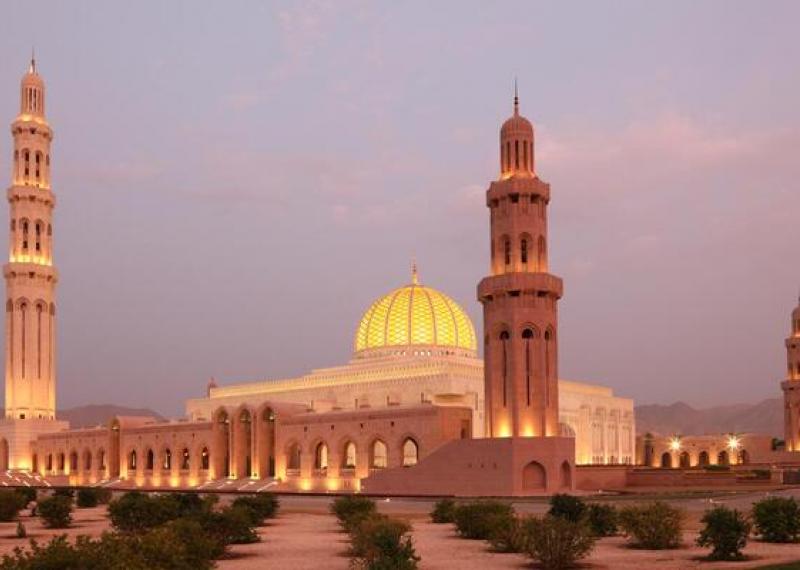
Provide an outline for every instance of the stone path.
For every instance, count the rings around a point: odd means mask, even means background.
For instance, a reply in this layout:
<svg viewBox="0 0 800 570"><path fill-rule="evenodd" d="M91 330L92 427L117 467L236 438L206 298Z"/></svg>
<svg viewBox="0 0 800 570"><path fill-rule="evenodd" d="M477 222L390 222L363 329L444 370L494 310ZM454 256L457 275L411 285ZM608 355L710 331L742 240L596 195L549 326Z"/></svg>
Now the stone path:
<svg viewBox="0 0 800 570"><path fill-rule="evenodd" d="M281 515L269 522L268 526L260 528L261 542L248 545L238 545L232 548L232 557L218 562L219 570L271 569L282 570L347 570L349 566L349 559L346 555L347 543L346 535L341 533L334 517L326 514L311 514L290 513Z"/></svg>

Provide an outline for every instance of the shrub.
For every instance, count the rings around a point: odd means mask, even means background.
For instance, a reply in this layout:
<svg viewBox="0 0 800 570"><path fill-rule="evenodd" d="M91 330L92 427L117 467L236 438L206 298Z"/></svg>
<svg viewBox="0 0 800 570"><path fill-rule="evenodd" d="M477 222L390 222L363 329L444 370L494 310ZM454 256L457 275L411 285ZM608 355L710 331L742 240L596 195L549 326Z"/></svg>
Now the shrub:
<svg viewBox="0 0 800 570"><path fill-rule="evenodd" d="M741 550L745 547L751 528L749 521L737 510L719 506L705 512L701 520L704 525L697 539L697 544L704 547L711 546L712 551L709 557L714 560L739 560L743 558Z"/></svg>
<svg viewBox="0 0 800 570"><path fill-rule="evenodd" d="M590 530L595 537L602 537L613 536L617 534L618 530L618 513L614 505L608 504L591 503L587 505L586 517Z"/></svg>
<svg viewBox="0 0 800 570"><path fill-rule="evenodd" d="M493 551L511 553L525 552L527 548L527 532L523 521L512 513L507 514L498 514L492 523L493 528L489 540Z"/></svg>
<svg viewBox="0 0 800 570"><path fill-rule="evenodd" d="M178 502L163 495L159 495L151 497L142 493L134 491L125 494L121 497L110 502L108 510L112 525L116 529L123 532L143 532L149 529L154 528L178 517L180 513Z"/></svg>
<svg viewBox="0 0 800 570"><path fill-rule="evenodd" d="M73 500L75 493L74 489L65 487L55 488L52 496L58 496L67 497Z"/></svg>
<svg viewBox="0 0 800 570"><path fill-rule="evenodd" d="M37 497L37 492L36 488L32 487L18 487L13 491L20 497L22 508L27 507L29 503L36 501Z"/></svg>
<svg viewBox="0 0 800 570"><path fill-rule="evenodd" d="M265 493L266 494L240 496L233 501L232 506L248 513L256 526L262 526L265 519L273 518L277 513L279 506L279 501L273 494Z"/></svg>
<svg viewBox="0 0 800 570"><path fill-rule="evenodd" d="M631 506L622 509L619 514L619 522L625 534L632 539L632 545L640 548L657 550L675 548L680 546L682 526L685 516L684 511L662 502L654 502L650 504Z"/></svg>
<svg viewBox="0 0 800 570"><path fill-rule="evenodd" d="M97 494L93 488L82 488L78 490L76 503L77 507L82 508L89 508L96 507L99 503Z"/></svg>
<svg viewBox="0 0 800 570"><path fill-rule="evenodd" d="M14 520L17 516L19 512L27 503L24 497L15 491L7 490L0 490L0 521L6 522Z"/></svg>
<svg viewBox="0 0 800 570"><path fill-rule="evenodd" d="M559 570L571 567L578 560L588 555L593 548L596 539L591 533L585 521L573 521L565 517L557 517L548 515L542 519L534 518L526 519L523 524L527 538L527 554L539 563L544 570Z"/></svg>
<svg viewBox="0 0 800 570"><path fill-rule="evenodd" d="M210 511L198 514L189 519L198 522L205 533L221 544L226 546L232 544L245 544L259 542L259 537L255 531L253 522L250 513L243 508L228 507L218 512Z"/></svg>
<svg viewBox="0 0 800 570"><path fill-rule="evenodd" d="M340 524L345 531L350 532L364 519L376 513L376 505L371 499L364 497L352 495L338 497L331 505L331 511L338 519Z"/></svg>
<svg viewBox="0 0 800 570"><path fill-rule="evenodd" d="M782 543L797 542L800 535L800 505L795 498L770 497L757 502L753 506L752 514L756 532L767 542Z"/></svg>
<svg viewBox="0 0 800 570"><path fill-rule="evenodd" d="M16 537L19 538L26 538L27 536L27 531L25 525L20 521L18 521L16 529Z"/></svg>
<svg viewBox="0 0 800 570"><path fill-rule="evenodd" d="M436 502L431 513L431 520L435 523L450 523L454 522L454 515L457 504L453 499L449 499L442 499Z"/></svg>
<svg viewBox="0 0 800 570"><path fill-rule="evenodd" d="M97 498L98 504L107 504L111 501L112 497L112 490L108 488L104 487L97 487L93 489Z"/></svg>
<svg viewBox="0 0 800 570"><path fill-rule="evenodd" d="M410 534L411 528L407 522L374 513L362 519L355 527L351 535L351 547L350 554L353 559L354 566L371 570L416 570L419 557L415 551Z"/></svg>
<svg viewBox="0 0 800 570"><path fill-rule="evenodd" d="M481 501L460 505L455 509L454 518L457 532L464 538L472 539L489 540L497 529L507 521L509 517L514 517L514 511L511 505L496 501Z"/></svg>
<svg viewBox="0 0 800 570"><path fill-rule="evenodd" d="M56 495L38 502L38 512L44 523L49 528L65 528L69 527L72 521L72 499L66 496L60 495Z"/></svg>
<svg viewBox="0 0 800 570"><path fill-rule="evenodd" d="M197 521L190 520L181 518L154 529L150 530L133 541L133 551L138 559L142 560L146 564L145 568L160 569L205 570L214 568L213 559L222 555L225 551L224 546L214 537L205 532Z"/></svg>
<svg viewBox="0 0 800 570"><path fill-rule="evenodd" d="M548 514L554 517L564 518L573 522L580 522L586 514L587 509L587 505L581 498L567 494L554 494L550 500L550 508Z"/></svg>

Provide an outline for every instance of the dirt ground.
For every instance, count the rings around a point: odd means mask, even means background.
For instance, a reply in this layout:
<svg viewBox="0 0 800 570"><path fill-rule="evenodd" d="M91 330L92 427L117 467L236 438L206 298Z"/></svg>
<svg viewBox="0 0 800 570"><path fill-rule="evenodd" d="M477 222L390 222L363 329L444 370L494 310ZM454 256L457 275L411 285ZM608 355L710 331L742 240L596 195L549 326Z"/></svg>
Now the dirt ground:
<svg viewBox="0 0 800 570"><path fill-rule="evenodd" d="M321 501L312 508L306 503L296 503L287 499L279 516L259 531L261 543L233 546L229 558L218 562L220 570L241 570L263 568L302 570L347 570L350 562L346 556L347 540L339 531L335 519L326 512L327 501ZM708 550L693 546L699 524L700 511L689 511L684 548L668 551L650 551L629 549L623 537L603 538L581 566L588 569L637 570L653 568L675 570L695 568L720 569L751 569L768 564L800 560L800 545L785 545L769 544L751 540L745 550L749 561L734 563L710 563L699 560ZM422 504L407 510L400 504L379 503L379 510L407 518L412 523L415 546L422 559L420 565L423 570L515 569L532 568L530 561L524 555L491 553L486 542L458 539L452 525L437 525L429 522ZM43 542L60 533L73 537L82 534L96 536L109 528L105 507L74 510L74 527L57 531L43 528L39 519L23 511L20 517L28 532L28 537ZM16 522L0 524L0 554L10 553L16 546L27 547L29 539L16 539Z"/></svg>

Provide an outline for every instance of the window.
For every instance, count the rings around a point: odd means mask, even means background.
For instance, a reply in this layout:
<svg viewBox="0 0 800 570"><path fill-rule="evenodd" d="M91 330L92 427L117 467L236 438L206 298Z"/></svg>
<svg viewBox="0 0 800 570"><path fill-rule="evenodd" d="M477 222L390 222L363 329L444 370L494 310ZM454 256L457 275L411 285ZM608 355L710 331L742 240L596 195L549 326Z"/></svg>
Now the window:
<svg viewBox="0 0 800 570"><path fill-rule="evenodd" d="M188 449L184 448L182 452L181 465L181 469L184 470L188 470L190 467L190 454Z"/></svg>
<svg viewBox="0 0 800 570"><path fill-rule="evenodd" d="M92 459L91 452L87 450L86 452L85 450L84 463L84 468L86 471L90 471L92 467Z"/></svg>
<svg viewBox="0 0 800 570"><path fill-rule="evenodd" d="M23 220L22 225L22 238L23 236L22 249L24 250L28 250L28 236L29 224L27 220Z"/></svg>
<svg viewBox="0 0 800 570"><path fill-rule="evenodd" d="M525 367L526 389L527 405L531 406L531 387L532 365L532 351L531 342L534 337L534 331L528 328L522 331L522 338L524 339L525 347Z"/></svg>
<svg viewBox="0 0 800 570"><path fill-rule="evenodd" d="M352 442L348 442L345 446L345 456L344 469L354 469L356 466L356 445Z"/></svg>
<svg viewBox="0 0 800 570"><path fill-rule="evenodd" d="M328 447L324 442L320 442L315 449L315 458L314 469L321 471L326 471L328 467Z"/></svg>
<svg viewBox="0 0 800 570"><path fill-rule="evenodd" d="M507 342L509 338L509 334L506 330L500 333L500 338L502 349L502 367L503 389L503 407L507 406L507 393L508 359L508 351Z"/></svg>
<svg viewBox="0 0 800 570"><path fill-rule="evenodd" d="M515 169L518 170L519 168L519 141L515 140Z"/></svg>
<svg viewBox="0 0 800 570"><path fill-rule="evenodd" d="M208 449L204 447L201 452L201 469L204 470L208 470L209 468L210 461L209 460L209 454Z"/></svg>
<svg viewBox="0 0 800 570"><path fill-rule="evenodd" d="M135 471L137 468L137 460L136 451L134 450L130 452L129 457L128 466L129 470Z"/></svg>
<svg viewBox="0 0 800 570"><path fill-rule="evenodd" d="M403 466L412 466L417 464L418 460L418 446L416 442L411 438L407 438L403 445Z"/></svg>
<svg viewBox="0 0 800 570"><path fill-rule="evenodd" d="M372 468L386 468L388 464L387 457L387 446L382 440L377 440L373 443L372 454Z"/></svg>
<svg viewBox="0 0 800 570"><path fill-rule="evenodd" d="M172 461L171 460L171 451L168 447L164 453L163 463L162 468L163 466L163 470L170 470L171 468Z"/></svg>
<svg viewBox="0 0 800 570"><path fill-rule="evenodd" d="M73 471L77 471L78 467L78 453L73 451L70 455L70 470Z"/></svg>
<svg viewBox="0 0 800 570"><path fill-rule="evenodd" d="M511 265L511 246L510 241L507 237L504 241L504 262L506 266Z"/></svg>
<svg viewBox="0 0 800 570"><path fill-rule="evenodd" d="M290 446L288 450L287 457L287 469L292 470L299 470L301 465L301 453L300 446L295 443Z"/></svg>
<svg viewBox="0 0 800 570"><path fill-rule="evenodd" d="M520 253L521 261L524 265L528 263L528 242L527 238L522 238L521 243L521 248Z"/></svg>
<svg viewBox="0 0 800 570"><path fill-rule="evenodd" d="M146 464L145 469L148 470L153 470L154 466L154 453L152 449L147 450L146 459Z"/></svg>

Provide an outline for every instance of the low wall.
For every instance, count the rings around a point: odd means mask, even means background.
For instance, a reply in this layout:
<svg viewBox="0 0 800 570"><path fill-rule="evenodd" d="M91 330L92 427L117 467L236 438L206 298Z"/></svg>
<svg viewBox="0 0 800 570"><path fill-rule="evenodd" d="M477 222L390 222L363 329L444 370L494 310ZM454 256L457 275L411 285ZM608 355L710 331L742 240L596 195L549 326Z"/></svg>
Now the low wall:
<svg viewBox="0 0 800 570"><path fill-rule="evenodd" d="M361 493L384 495L428 496L462 496L466 497L542 495L574 490L574 438L559 437L466 439L448 442L412 467L390 469L373 474L362 481Z"/></svg>
<svg viewBox="0 0 800 570"><path fill-rule="evenodd" d="M632 470L632 466L622 465L605 466L601 465L582 465L576 467L576 489L581 490L592 491L622 489L628 485L627 481L628 473Z"/></svg>

